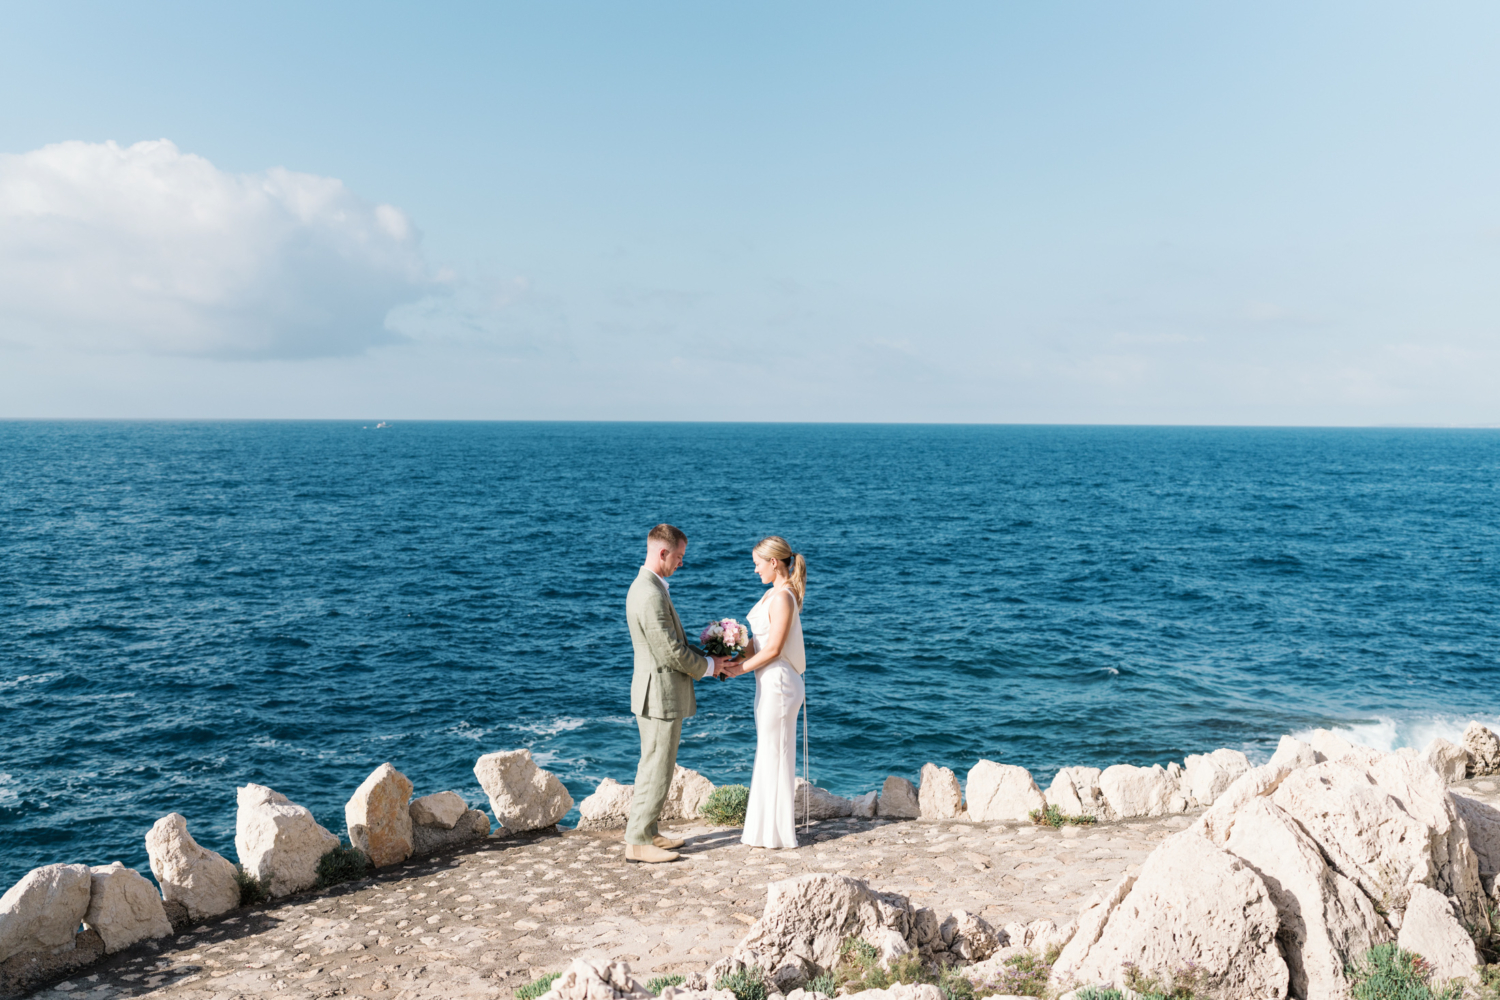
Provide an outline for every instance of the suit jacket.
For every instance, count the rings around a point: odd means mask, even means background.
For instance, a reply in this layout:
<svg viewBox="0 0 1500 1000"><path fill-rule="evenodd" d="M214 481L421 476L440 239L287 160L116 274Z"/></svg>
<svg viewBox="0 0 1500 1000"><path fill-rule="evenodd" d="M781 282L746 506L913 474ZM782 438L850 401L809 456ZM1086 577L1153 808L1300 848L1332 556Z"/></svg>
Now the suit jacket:
<svg viewBox="0 0 1500 1000"><path fill-rule="evenodd" d="M634 652L634 667L631 691L631 704L634 715L662 719L688 718L696 713L696 702L693 682L707 672L708 663L704 656L692 650L664 583L648 568L642 567L627 594L626 611Z"/></svg>

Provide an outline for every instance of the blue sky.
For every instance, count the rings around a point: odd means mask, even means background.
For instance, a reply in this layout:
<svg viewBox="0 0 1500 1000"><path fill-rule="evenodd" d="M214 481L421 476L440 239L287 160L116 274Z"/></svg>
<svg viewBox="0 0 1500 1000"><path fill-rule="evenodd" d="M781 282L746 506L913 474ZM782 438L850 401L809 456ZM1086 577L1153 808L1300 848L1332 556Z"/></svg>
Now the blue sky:
<svg viewBox="0 0 1500 1000"><path fill-rule="evenodd" d="M1490 5L1274 4L768 4L81 4L5 5L0 69L0 416L467 418L1500 425L1500 9Z"/></svg>

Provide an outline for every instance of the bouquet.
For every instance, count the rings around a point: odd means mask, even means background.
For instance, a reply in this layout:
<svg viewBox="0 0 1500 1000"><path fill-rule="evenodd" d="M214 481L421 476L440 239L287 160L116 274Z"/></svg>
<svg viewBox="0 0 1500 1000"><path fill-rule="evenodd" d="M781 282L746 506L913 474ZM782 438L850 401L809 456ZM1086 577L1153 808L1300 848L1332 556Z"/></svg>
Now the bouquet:
<svg viewBox="0 0 1500 1000"><path fill-rule="evenodd" d="M749 630L732 617L713 621L700 632L700 644L710 656L721 657L738 657L743 653L750 640Z"/></svg>

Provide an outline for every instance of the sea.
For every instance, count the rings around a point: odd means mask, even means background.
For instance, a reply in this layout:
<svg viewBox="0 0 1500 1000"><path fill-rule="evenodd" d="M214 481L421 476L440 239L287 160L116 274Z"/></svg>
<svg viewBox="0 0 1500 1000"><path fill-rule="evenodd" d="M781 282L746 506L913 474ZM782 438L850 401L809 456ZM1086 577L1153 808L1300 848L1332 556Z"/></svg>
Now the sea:
<svg viewBox="0 0 1500 1000"><path fill-rule="evenodd" d="M1456 738L1470 718L1500 729L1500 432L1489 430L328 421L324 422L0 422L0 888L46 862L123 863L147 871L143 835L161 815L182 812L199 842L233 859L237 785L268 784L344 834L343 804L371 769L389 760L424 794L450 789L488 808L471 768L481 753L525 747L581 801L603 778L632 781L639 743L628 702L632 660L623 604L653 524L672 522L691 538L671 594L690 633L717 616L742 617L762 592L749 553L763 535L782 534L807 558L807 771L817 785L851 796L934 762L963 773L980 758L1026 766L1044 787L1059 766L1162 763L1226 746L1265 761L1282 735L1326 727L1382 749ZM685 724L679 760L717 783L749 782L754 757L753 679L698 684L698 714Z"/></svg>

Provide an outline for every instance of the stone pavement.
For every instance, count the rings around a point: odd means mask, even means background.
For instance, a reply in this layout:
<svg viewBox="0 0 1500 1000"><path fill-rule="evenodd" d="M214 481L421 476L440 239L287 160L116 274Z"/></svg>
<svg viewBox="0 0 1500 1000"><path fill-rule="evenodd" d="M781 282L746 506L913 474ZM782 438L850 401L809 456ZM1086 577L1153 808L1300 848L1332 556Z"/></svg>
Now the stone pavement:
<svg viewBox="0 0 1500 1000"><path fill-rule="evenodd" d="M48 1000L147 996L203 1000L254 998L405 1000L419 997L508 998L522 985L578 956L624 958L642 978L703 969L729 952L763 910L767 883L816 870L852 876L882 890L899 892L944 916L956 908L977 912L995 926L1047 917L1061 924L1074 917L1084 897L1138 866L1162 838L1191 822L1186 815L1055 830L1016 825L844 819L813 824L798 850L768 851L741 846L738 830L683 823L671 831L689 840L681 861L660 867L624 863L620 832L568 832L491 838L460 850L385 869L373 877L320 894L297 895L184 930L171 939L122 952L34 995Z"/></svg>

